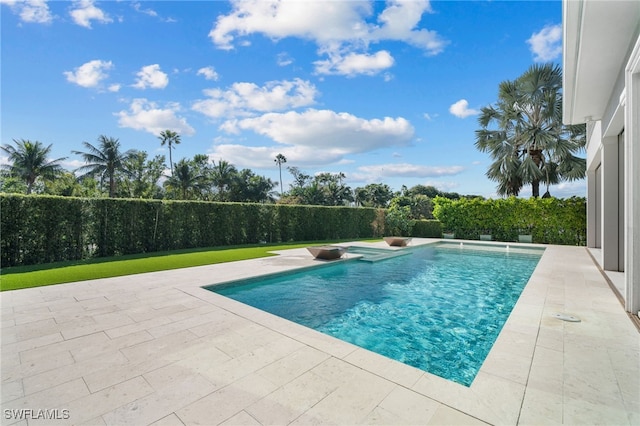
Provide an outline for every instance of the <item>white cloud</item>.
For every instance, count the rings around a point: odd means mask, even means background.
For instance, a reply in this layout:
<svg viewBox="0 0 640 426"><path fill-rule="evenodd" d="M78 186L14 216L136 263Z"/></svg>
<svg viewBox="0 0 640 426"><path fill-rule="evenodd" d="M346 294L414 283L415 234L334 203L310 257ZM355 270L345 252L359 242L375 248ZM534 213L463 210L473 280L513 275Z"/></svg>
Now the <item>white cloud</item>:
<svg viewBox="0 0 640 426"><path fill-rule="evenodd" d="M427 181L422 185L428 186L432 186L438 189L439 190L446 192L450 192L455 190L461 185L457 182L449 182L435 181L429 180L431 181Z"/></svg>
<svg viewBox="0 0 640 426"><path fill-rule="evenodd" d="M208 99L196 101L193 105L193 109L212 118L241 116L246 116L256 112L264 112L282 110L290 108L297 108L314 104L318 93L316 88L312 83L299 79L267 82L261 87L253 83L243 82L234 83L228 90L216 89L205 89L203 94L208 95Z"/></svg>
<svg viewBox="0 0 640 426"><path fill-rule="evenodd" d="M432 13L429 0L413 1L392 0L387 2L387 6L383 12L379 15L378 20L381 24L372 30L370 36L371 40L392 40L403 41L422 49L429 55L435 55L443 51L446 43L435 31L431 31L424 29L416 29L424 13Z"/></svg>
<svg viewBox="0 0 640 426"><path fill-rule="evenodd" d="M103 11L95 6L94 0L75 0L73 3L73 8L69 13L75 23L86 28L91 28L91 21L96 21L102 23L110 23L114 21Z"/></svg>
<svg viewBox="0 0 640 426"><path fill-rule="evenodd" d="M205 79L210 80L217 81L219 78L219 76L215 70L214 67L210 66L209 67L205 67L201 68L197 71L197 75L203 75Z"/></svg>
<svg viewBox="0 0 640 426"><path fill-rule="evenodd" d="M352 76L359 74L373 75L393 66L394 60L390 53L385 50L381 50L372 55L364 53L349 53L343 56L339 54L333 53L329 53L329 59L317 61L314 63L316 67L315 70L318 74L334 74Z"/></svg>
<svg viewBox="0 0 640 426"><path fill-rule="evenodd" d="M552 196L562 198L566 198L574 196L582 197L586 197L586 180L582 179L582 180L571 182L564 182L556 185L552 185L549 190ZM546 192L546 187L543 185L541 185L540 190L541 195ZM530 191L530 184L529 189Z"/></svg>
<svg viewBox="0 0 640 426"><path fill-rule="evenodd" d="M473 115L477 115L481 112L478 110L468 108L468 100L462 99L455 103L450 106L449 111L450 113L459 118L466 118Z"/></svg>
<svg viewBox="0 0 640 426"><path fill-rule="evenodd" d="M232 2L233 9L229 15L220 15L209 35L216 46L221 49L232 49L234 40L236 36L240 37L254 33L261 33L273 39L279 39L291 36L314 40L323 45L332 41L364 37L367 33L366 23L362 19L362 15L369 15L372 11L371 4L363 2L332 2L330 8L325 2L305 2L286 0L282 1L272 0L236 0Z"/></svg>
<svg viewBox="0 0 640 426"><path fill-rule="evenodd" d="M418 178L435 177L456 175L465 170L463 166L428 166L406 163L392 163L388 164L365 166L360 166L357 170L367 176L374 175L377 177L405 177Z"/></svg>
<svg viewBox="0 0 640 426"><path fill-rule="evenodd" d="M142 130L157 135L164 130L171 130L183 135L191 135L195 134L195 130L188 124L186 119L177 115L181 109L179 104L173 103L166 105L165 108L159 108L155 103L143 98L133 100L128 111L121 111L115 114L119 118L118 123L120 127L131 128L137 130Z"/></svg>
<svg viewBox="0 0 640 426"><path fill-rule="evenodd" d="M87 88L98 87L101 81L109 77L106 71L107 71L113 68L112 61L92 60L74 69L74 72L66 71L63 73L66 77L68 81Z"/></svg>
<svg viewBox="0 0 640 426"><path fill-rule="evenodd" d="M0 0L0 4L6 4L11 8L13 12L18 14L23 22L32 23L48 23L52 22L53 18L48 6L46 0L26 0L22 1L12 0Z"/></svg>
<svg viewBox="0 0 640 426"><path fill-rule="evenodd" d="M268 168L273 166L273 158L279 153L284 154L288 161L302 167L315 167L349 162L346 155L368 152L387 147L407 145L413 137L414 129L405 118L363 119L347 113L337 113L332 111L310 109L304 112L270 113L258 117L232 120L224 123L219 129L228 133L239 133L243 131L251 131L266 137L276 142L274 146L246 146L230 142L226 139L211 148L210 157L216 159L222 158L240 167L259 168Z"/></svg>
<svg viewBox="0 0 640 426"><path fill-rule="evenodd" d="M414 135L414 130L410 123L404 118L363 119L348 113L337 113L333 111L310 109L301 113L292 111L285 113L268 113L258 117L225 122L220 128L230 133L248 130L266 136L279 143L301 147L311 147L318 152L329 151L343 155L371 151L384 147L406 145Z"/></svg>
<svg viewBox="0 0 640 426"><path fill-rule="evenodd" d="M354 75L359 70L366 74L371 74L392 66L393 61L389 52L383 51L372 55L367 52L370 43L388 40L404 42L419 48L429 55L439 54L448 43L436 33L419 27L423 14L431 12L429 0L410 1L388 0L385 8L376 18L371 1L338 1L328 4L324 2L304 2L293 0L234 0L232 4L233 10L227 15L220 15L209 35L214 44L219 48L229 50L237 43L236 38L258 33L275 40L290 37L296 37L311 40L317 44L319 55L328 55L328 59L316 62L317 72L324 73Z"/></svg>
<svg viewBox="0 0 640 426"><path fill-rule="evenodd" d="M160 89L165 88L168 84L169 80L167 74L161 71L160 66L157 64L143 66L140 71L136 74L138 78L137 77L136 83L132 86L139 89L153 88Z"/></svg>
<svg viewBox="0 0 640 426"><path fill-rule="evenodd" d="M110 92L118 92L120 90L121 86L120 84L111 84L108 88L107 90Z"/></svg>
<svg viewBox="0 0 640 426"><path fill-rule="evenodd" d="M132 7L138 12L154 17L158 17L158 13L154 10L149 8L143 9L141 3L137 1L132 3Z"/></svg>
<svg viewBox="0 0 640 426"><path fill-rule="evenodd" d="M176 19L169 17L162 17L158 12L153 9L149 8L143 8L142 3L143 2L135 1L131 2L131 6L136 12L150 16L156 18L162 22L171 23L177 22ZM144 3L148 4L151 2L146 2Z"/></svg>
<svg viewBox="0 0 640 426"><path fill-rule="evenodd" d="M277 55L277 64L282 67L287 66L293 63L294 61L287 52L282 52Z"/></svg>
<svg viewBox="0 0 640 426"><path fill-rule="evenodd" d="M538 32L533 34L526 42L530 45L530 49L534 56L534 61L539 62L546 62L551 61L559 57L562 53L562 27L560 23L556 25L548 25Z"/></svg>
<svg viewBox="0 0 640 426"><path fill-rule="evenodd" d="M86 165L86 162L82 160L64 160L59 163L63 166L62 167L68 170L74 170Z"/></svg>
<svg viewBox="0 0 640 426"><path fill-rule="evenodd" d="M289 146L285 147L279 146L262 146L258 147L235 144L219 144L213 146L208 154L211 159L217 161L223 159L238 167L245 168L261 168L266 169L274 167L274 159L277 154L283 154L287 159L287 163L294 164L299 167L312 167L340 163L343 157L342 153L331 150L321 150L316 148L301 146Z"/></svg>

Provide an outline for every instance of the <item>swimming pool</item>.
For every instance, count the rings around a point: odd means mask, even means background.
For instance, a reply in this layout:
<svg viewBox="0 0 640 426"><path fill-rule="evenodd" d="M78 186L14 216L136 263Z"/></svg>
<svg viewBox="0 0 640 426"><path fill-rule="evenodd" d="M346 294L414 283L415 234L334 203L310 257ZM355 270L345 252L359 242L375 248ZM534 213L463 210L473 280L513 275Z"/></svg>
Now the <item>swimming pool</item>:
<svg viewBox="0 0 640 426"><path fill-rule="evenodd" d="M376 262L341 261L298 272L261 277L207 288L212 291L298 323L431 373L467 386L471 384L542 255L542 249L523 249L496 245L441 243L406 249L411 254Z"/></svg>

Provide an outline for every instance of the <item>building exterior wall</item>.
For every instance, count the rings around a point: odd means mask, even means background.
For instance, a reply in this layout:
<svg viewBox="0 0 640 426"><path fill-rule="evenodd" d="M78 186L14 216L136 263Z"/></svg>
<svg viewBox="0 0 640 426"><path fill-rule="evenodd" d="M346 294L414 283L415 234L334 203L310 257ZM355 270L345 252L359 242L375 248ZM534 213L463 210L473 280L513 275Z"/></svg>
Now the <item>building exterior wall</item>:
<svg viewBox="0 0 640 426"><path fill-rule="evenodd" d="M625 262L626 280L626 307L628 311L640 316L640 202L640 37L638 37L625 70L625 156L626 209L625 244L626 242L627 257Z"/></svg>
<svg viewBox="0 0 640 426"><path fill-rule="evenodd" d="M611 2L608 9L604 9L592 0L563 0L563 19L565 43L564 56L565 73L569 70L565 80L567 97L572 101L564 111L565 122L573 124L587 123L587 246L601 248L599 262L605 271L623 271L625 284L623 297L626 311L639 316L640 306L640 8L640 3L628 2ZM610 70L619 70L605 74L592 72L595 66L603 60L597 54L607 49L619 51L615 63L608 64ZM626 34L602 31L604 22L609 18L613 29L623 10L631 15L625 28ZM606 10L612 10L610 17L603 15ZM624 46L614 40L627 40ZM585 110L598 116L586 116ZM599 12L589 14L590 10Z"/></svg>
<svg viewBox="0 0 640 426"><path fill-rule="evenodd" d="M630 312L638 315L640 308L640 228L640 140L640 37L625 63L621 67L621 80L625 85L616 84L615 91L611 94L609 104L603 106L603 111L610 111L603 118L592 123L592 131L588 138L587 151L587 246L601 248L600 264L605 271L625 271L625 308Z"/></svg>

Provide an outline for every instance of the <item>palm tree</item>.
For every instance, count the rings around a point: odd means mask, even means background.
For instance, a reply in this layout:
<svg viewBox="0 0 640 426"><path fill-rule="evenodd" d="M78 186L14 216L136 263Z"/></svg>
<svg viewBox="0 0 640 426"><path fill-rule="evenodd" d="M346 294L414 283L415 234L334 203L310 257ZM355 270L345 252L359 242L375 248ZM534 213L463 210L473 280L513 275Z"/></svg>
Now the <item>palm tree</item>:
<svg viewBox="0 0 640 426"><path fill-rule="evenodd" d="M586 167L586 160L573 155L585 149L585 125L565 126L562 122L562 75L560 67L552 64L534 65L515 81L503 81L499 87L499 98L496 104L482 108L479 120L481 129L476 131L476 146L480 151L489 153L493 161L486 174L490 179L498 182L497 191L499 195L518 195L523 185L531 184L533 197L539 197L540 182L548 185L562 181L572 181L584 178Z"/></svg>
<svg viewBox="0 0 640 426"><path fill-rule="evenodd" d="M118 139L102 135L98 137L99 148L87 142L82 143L89 152L71 151L75 154L81 155L84 159L86 164L75 171L85 172L80 176L94 176L99 175L101 183L107 178L109 182L109 197L113 198L116 194L116 174L121 171L124 171L124 161L135 154L136 150L129 150L124 153L120 152L120 143Z"/></svg>
<svg viewBox="0 0 640 426"><path fill-rule="evenodd" d="M217 165L214 165L212 172L212 179L213 183L218 189L218 196L220 201L225 201L226 197L226 192L225 188L228 188L232 183L234 178L237 174L236 168L231 164L224 160L220 160Z"/></svg>
<svg viewBox="0 0 640 426"><path fill-rule="evenodd" d="M27 186L26 194L30 194L37 179L41 177L45 180L52 180L64 170L58 163L66 159L66 157L53 160L48 160L52 145L45 147L38 141L33 142L25 139L17 140L14 139L15 147L8 145L0 147L9 157L10 165L4 165L3 168L11 175L23 180Z"/></svg>
<svg viewBox="0 0 640 426"><path fill-rule="evenodd" d="M169 130L160 131L160 135L158 137L161 141L161 146L168 145L171 171L173 174L172 151L173 147L181 143L180 135L176 132Z"/></svg>
<svg viewBox="0 0 640 426"><path fill-rule="evenodd" d="M280 182L281 190L280 194L282 197L283 189L281 166L282 164L287 162L287 160L285 156L280 153L278 153L274 161L276 162L279 168L280 178Z"/></svg>
<svg viewBox="0 0 640 426"><path fill-rule="evenodd" d="M165 183L166 186L178 192L180 199L187 200L192 198L196 195L201 193L207 187L206 177L200 173L196 165L192 162L185 159L182 159L176 164L175 173L168 177Z"/></svg>

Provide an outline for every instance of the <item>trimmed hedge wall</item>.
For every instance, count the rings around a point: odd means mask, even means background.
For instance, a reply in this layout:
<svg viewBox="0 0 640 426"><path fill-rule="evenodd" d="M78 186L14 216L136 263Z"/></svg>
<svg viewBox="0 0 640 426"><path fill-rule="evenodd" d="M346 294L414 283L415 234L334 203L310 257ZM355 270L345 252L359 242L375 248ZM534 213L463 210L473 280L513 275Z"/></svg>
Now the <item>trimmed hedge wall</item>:
<svg viewBox="0 0 640 426"><path fill-rule="evenodd" d="M378 237L382 235L380 225L380 210L369 208L335 207L182 201L114 199L105 198L89 199L32 195L0 194L0 259L2 267L37 264L69 260L180 249L269 242L303 241Z"/></svg>
<svg viewBox="0 0 640 426"><path fill-rule="evenodd" d="M519 234L531 234L534 243L570 245L586 245L586 199L575 197L564 199L551 198L543 199L525 199L513 197L493 200L471 199L450 200L445 198L437 197L434 201L434 215L442 224L443 232L454 232L457 239L479 239L479 234L491 234L493 240L506 241L517 241Z"/></svg>
<svg viewBox="0 0 640 426"><path fill-rule="evenodd" d="M191 248L276 242L370 238L385 236L384 209L337 207L157 200L99 199L9 194L0 194L0 266L5 267L119 255ZM495 241L517 241L519 234L532 234L534 243L586 245L586 200L582 198L558 199L525 199L513 198L492 200L435 198L434 216L439 220L416 220L411 234L415 237L438 238L445 232L454 232L457 239L479 239L480 234L490 233Z"/></svg>
<svg viewBox="0 0 640 426"><path fill-rule="evenodd" d="M436 220L417 220L414 224L412 230L412 236L422 238L442 238L442 225L440 221Z"/></svg>

